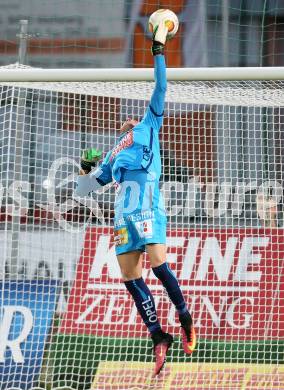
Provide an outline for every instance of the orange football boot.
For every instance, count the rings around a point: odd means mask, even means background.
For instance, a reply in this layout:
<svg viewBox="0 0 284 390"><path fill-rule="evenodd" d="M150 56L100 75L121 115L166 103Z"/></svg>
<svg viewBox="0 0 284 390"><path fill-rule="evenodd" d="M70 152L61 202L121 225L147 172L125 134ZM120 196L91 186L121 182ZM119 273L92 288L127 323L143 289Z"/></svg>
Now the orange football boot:
<svg viewBox="0 0 284 390"><path fill-rule="evenodd" d="M197 343L195 328L194 330L193 322L192 318L189 312L184 315L180 316L181 327L182 339L183 348L185 353L188 354L192 354L196 347L196 341Z"/></svg>
<svg viewBox="0 0 284 390"><path fill-rule="evenodd" d="M155 363L154 376L158 375L161 371L166 361L166 355L168 350L172 344L173 342L173 337L169 334L162 331L159 331L151 336L153 341L154 345Z"/></svg>

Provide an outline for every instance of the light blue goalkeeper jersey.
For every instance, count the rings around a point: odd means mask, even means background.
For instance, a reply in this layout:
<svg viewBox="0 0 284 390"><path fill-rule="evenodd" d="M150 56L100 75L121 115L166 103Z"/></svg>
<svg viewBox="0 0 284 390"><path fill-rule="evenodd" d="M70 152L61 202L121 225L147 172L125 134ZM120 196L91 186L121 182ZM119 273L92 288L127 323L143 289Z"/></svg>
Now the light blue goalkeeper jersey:
<svg viewBox="0 0 284 390"><path fill-rule="evenodd" d="M163 199L159 189L159 181L161 173L161 164L159 138L159 131L162 125L166 87L166 71L164 55L156 55L155 60L155 86L149 105L141 122L128 132L120 137L119 141L115 147L109 151L98 169L88 175L78 176L78 184L75 194L79 196L86 196L89 192L94 191L99 187L115 180L119 185L117 189L114 210L114 238L117 255L136 250L144 251L147 244L159 243L164 245L166 241L166 216Z"/></svg>
<svg viewBox="0 0 284 390"><path fill-rule="evenodd" d="M158 55L154 57L155 65L155 87L149 105L141 122L126 134L122 135L116 146L110 151L107 154L100 166L98 171L94 173L98 182L102 185L109 183L114 179L118 184L124 180L123 175L126 170L133 170L142 169L155 174L155 178L158 182L161 174L161 164L159 138L159 131L162 125L163 117L166 88L166 68L164 55Z"/></svg>

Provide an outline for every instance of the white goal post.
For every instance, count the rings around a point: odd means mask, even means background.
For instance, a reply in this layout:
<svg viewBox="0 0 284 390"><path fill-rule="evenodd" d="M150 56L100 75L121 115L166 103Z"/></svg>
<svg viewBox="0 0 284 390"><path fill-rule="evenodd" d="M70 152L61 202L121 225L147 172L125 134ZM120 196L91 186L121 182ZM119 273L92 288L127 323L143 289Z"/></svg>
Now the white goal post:
<svg viewBox="0 0 284 390"><path fill-rule="evenodd" d="M4 341L0 341L0 387L9 384L11 389L23 383L30 389L66 388L91 390L138 388L192 389L247 388L284 388L283 354L284 350L284 311L283 300L284 264L283 204L284 138L284 68L167 68L168 85L161 139L162 170L161 185L168 216L168 260L181 283L181 287L193 316L198 338L197 351L189 358L183 354L180 343L179 326L174 309L144 260L143 276L153 293L162 325L176 336L163 375L152 380L153 358L148 335L123 285L114 252L112 229L114 186L109 186L100 193L84 199L74 198L73 191L79 164L81 150L93 146L106 153L115 144L121 122L129 116L139 119L143 116L153 89L153 69L37 69L16 65L0 68L0 194L1 312L5 318Z"/></svg>
<svg viewBox="0 0 284 390"><path fill-rule="evenodd" d="M48 69L32 68L21 66L19 69L7 67L0 68L0 81L31 82L73 82L118 81L153 81L153 69L147 68L113 68L95 69L91 68L61 69ZM284 67L225 67L205 68L167 68L167 79L171 81L225 81L236 80L240 81L245 80L284 80Z"/></svg>

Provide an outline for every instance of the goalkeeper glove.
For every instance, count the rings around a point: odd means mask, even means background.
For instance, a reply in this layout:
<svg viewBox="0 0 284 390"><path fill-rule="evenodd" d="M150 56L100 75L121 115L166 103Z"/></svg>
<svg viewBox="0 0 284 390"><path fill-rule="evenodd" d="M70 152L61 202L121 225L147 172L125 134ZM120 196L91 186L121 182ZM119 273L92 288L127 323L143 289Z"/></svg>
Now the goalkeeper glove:
<svg viewBox="0 0 284 390"><path fill-rule="evenodd" d="M101 159L102 155L102 151L98 150L94 148L90 148L92 149L87 149L82 151L81 158L81 166L82 170L86 173L88 173L93 169L91 168L96 166L98 161Z"/></svg>
<svg viewBox="0 0 284 390"><path fill-rule="evenodd" d="M165 21L162 21L159 25L155 27L152 38L152 44L151 51L153 55L154 56L160 54L164 54L164 47L167 37L168 32L168 28L165 23Z"/></svg>

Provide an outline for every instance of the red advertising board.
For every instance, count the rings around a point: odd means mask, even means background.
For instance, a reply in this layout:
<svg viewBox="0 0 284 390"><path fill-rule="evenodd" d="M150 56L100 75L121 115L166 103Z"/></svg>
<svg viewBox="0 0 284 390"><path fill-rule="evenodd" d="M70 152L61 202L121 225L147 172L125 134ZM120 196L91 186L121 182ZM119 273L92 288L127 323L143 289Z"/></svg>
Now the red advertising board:
<svg viewBox="0 0 284 390"><path fill-rule="evenodd" d="M254 340L284 337L284 297L279 288L284 282L284 238L283 231L279 229L217 229L189 230L183 229L168 232L167 242L168 248L168 261L177 275L186 300L192 313L199 337L210 338ZM76 272L76 276L61 325L61 333L90 334L99 336L124 337L146 336L147 332L137 313L136 308L121 279L119 267L116 259L111 229L91 227L86 232L85 240ZM168 299L163 288L150 269L147 259L145 259L143 277L153 293L162 325L171 332L178 332L179 323L176 316L175 309Z"/></svg>

